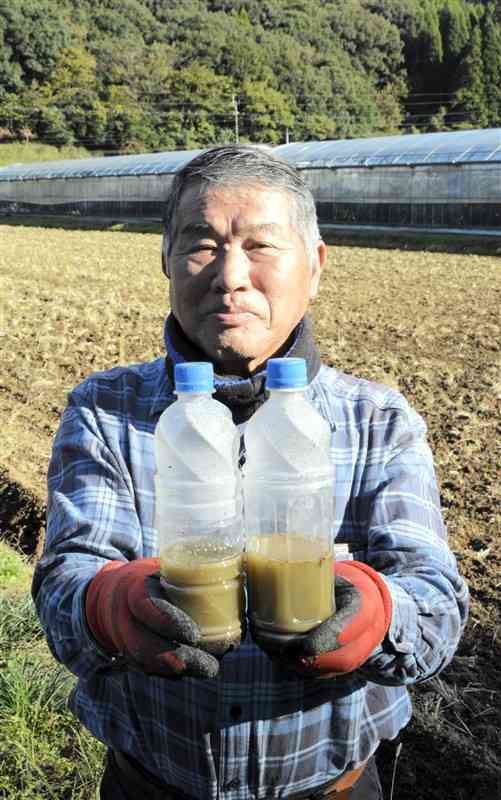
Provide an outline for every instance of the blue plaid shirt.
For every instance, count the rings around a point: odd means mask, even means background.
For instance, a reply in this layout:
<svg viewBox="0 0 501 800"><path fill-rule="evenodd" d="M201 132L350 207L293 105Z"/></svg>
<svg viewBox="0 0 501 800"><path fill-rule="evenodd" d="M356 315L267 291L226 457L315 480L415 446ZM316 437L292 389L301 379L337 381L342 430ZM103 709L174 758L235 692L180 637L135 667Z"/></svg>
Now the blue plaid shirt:
<svg viewBox="0 0 501 800"><path fill-rule="evenodd" d="M139 559L157 554L154 524L154 430L162 411L175 399L162 358L152 362L94 374L72 392L55 440L49 472L48 520L45 550L35 569L34 590L38 611L54 656L79 677L69 703L80 720L99 740L134 757L160 780L195 797L213 800L252 800L283 797L322 785L368 758L381 740L395 737L412 715L407 685L429 678L451 661L467 615L468 593L446 541L431 454L425 440L425 424L398 392L322 366L308 390L310 399L330 423L333 431L331 453L335 468L336 543L383 574L393 598L393 616L387 637L358 671L335 679L307 680L287 675L247 638L239 650L223 658L219 678L208 681L187 678L173 682L132 671L120 671L89 633L84 614L84 594L89 581L107 561Z"/></svg>

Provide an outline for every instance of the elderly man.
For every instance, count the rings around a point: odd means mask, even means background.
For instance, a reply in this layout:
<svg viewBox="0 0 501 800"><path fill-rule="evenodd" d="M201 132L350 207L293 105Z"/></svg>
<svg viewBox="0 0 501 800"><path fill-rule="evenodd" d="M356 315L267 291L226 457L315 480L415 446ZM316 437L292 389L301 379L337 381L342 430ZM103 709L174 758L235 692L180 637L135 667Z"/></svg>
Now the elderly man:
<svg viewBox="0 0 501 800"><path fill-rule="evenodd" d="M70 705L83 724L110 749L100 794L104 800L196 798L203 800L260 800L264 798L345 798L373 800L382 796L373 757L381 740L394 738L412 716L406 686L434 675L452 659L466 618L468 594L446 542L433 466L422 421L397 392L344 374L321 363L306 310L317 291L326 251L319 234L312 195L294 168L264 149L230 146L210 150L189 163L176 177L167 204L162 264L170 282L171 311L165 326L166 358L91 376L72 392L56 438L49 473L48 527L44 553L37 566L32 592L54 656L80 677ZM241 428L264 400L265 363L270 356L301 356L307 360L310 399L333 426L335 537L351 567L343 573L354 577L337 586L339 612L330 619L321 637L312 636L303 652L271 651L254 630L239 647L218 659L203 651L196 625L170 602L158 585L155 532L153 524L154 480L153 434L161 412L173 401L173 368L179 361L210 360L216 369L216 398L228 405Z"/></svg>

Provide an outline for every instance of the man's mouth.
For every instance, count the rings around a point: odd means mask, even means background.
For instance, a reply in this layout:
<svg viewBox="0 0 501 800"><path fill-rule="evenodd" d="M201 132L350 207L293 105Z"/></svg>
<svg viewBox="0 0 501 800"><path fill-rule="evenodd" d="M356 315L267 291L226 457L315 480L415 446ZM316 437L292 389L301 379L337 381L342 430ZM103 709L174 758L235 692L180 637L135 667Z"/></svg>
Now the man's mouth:
<svg viewBox="0 0 501 800"><path fill-rule="evenodd" d="M237 327L254 322L261 317L249 308L247 307L220 305L210 311L208 316L216 320L220 325L231 327Z"/></svg>
<svg viewBox="0 0 501 800"><path fill-rule="evenodd" d="M233 310L219 310L211 313L210 316L216 318L218 322L225 326L236 327L247 324L258 319L257 315L250 311L237 309Z"/></svg>

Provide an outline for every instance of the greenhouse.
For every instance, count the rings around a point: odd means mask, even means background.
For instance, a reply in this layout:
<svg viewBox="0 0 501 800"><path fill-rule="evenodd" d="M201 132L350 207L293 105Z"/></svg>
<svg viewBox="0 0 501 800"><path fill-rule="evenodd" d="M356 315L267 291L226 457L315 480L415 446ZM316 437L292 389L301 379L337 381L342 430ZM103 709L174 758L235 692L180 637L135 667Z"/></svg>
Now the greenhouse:
<svg viewBox="0 0 501 800"><path fill-rule="evenodd" d="M137 218L147 220L161 219L163 206L174 173L202 151L192 150L140 155L104 157L88 159L65 160L11 165L0 170L0 214L30 214L110 218L117 219Z"/></svg>
<svg viewBox="0 0 501 800"><path fill-rule="evenodd" d="M501 234L501 129L492 129L334 141L286 144L275 148L275 152L294 163L303 173L313 192L321 226L349 226L409 227L415 229L481 230ZM120 219L158 220L174 173L202 150L13 165L0 170L0 214L49 214Z"/></svg>
<svg viewBox="0 0 501 800"><path fill-rule="evenodd" d="M314 192L320 224L399 226L458 229L501 229L501 129L492 129L311 143L279 146L276 151L296 165L304 174Z"/></svg>

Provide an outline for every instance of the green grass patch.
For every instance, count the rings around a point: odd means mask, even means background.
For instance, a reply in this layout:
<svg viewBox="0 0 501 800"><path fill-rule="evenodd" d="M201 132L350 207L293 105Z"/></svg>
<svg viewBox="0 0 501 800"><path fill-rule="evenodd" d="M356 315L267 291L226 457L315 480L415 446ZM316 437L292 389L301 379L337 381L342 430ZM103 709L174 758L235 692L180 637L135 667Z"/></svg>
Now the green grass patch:
<svg viewBox="0 0 501 800"><path fill-rule="evenodd" d="M0 758L2 765L0 772L0 797L6 800L97 800L99 782L103 763L104 747L83 728L67 708L67 699L76 679L63 667L55 662L46 644L27 585L33 571L19 554L2 543L0 559L0 573L2 577L0 592Z"/></svg>
<svg viewBox="0 0 501 800"><path fill-rule="evenodd" d="M28 143L10 142L0 144L0 167L18 163L28 163L53 160L87 158L97 155L101 155L101 153L91 153L84 148L73 146L57 147L50 145L39 143Z"/></svg>
<svg viewBox="0 0 501 800"><path fill-rule="evenodd" d="M19 649L26 650L32 649L38 641L42 641L43 635L31 597L28 592L16 592L12 591L0 592L0 657L4 660Z"/></svg>
<svg viewBox="0 0 501 800"><path fill-rule="evenodd" d="M27 590L31 582L32 570L25 558L12 548L4 543L0 542L0 591L8 589Z"/></svg>
<svg viewBox="0 0 501 800"><path fill-rule="evenodd" d="M3 757L2 771L0 777L0 796L8 800L85 800L98 797L98 776L100 775L104 748L84 731L66 707L68 694L73 684L73 679L65 669L55 664L42 651L34 656L21 651L7 660L0 671L0 749Z"/></svg>
<svg viewBox="0 0 501 800"><path fill-rule="evenodd" d="M9 800L71 800L87 800L98 797L97 777L100 773L103 757L103 747L84 731L66 707L67 697L74 681L63 667L48 663L43 654L35 656L22 652L8 660L0 671L0 747L3 757L2 771L0 777L0 796Z"/></svg>

